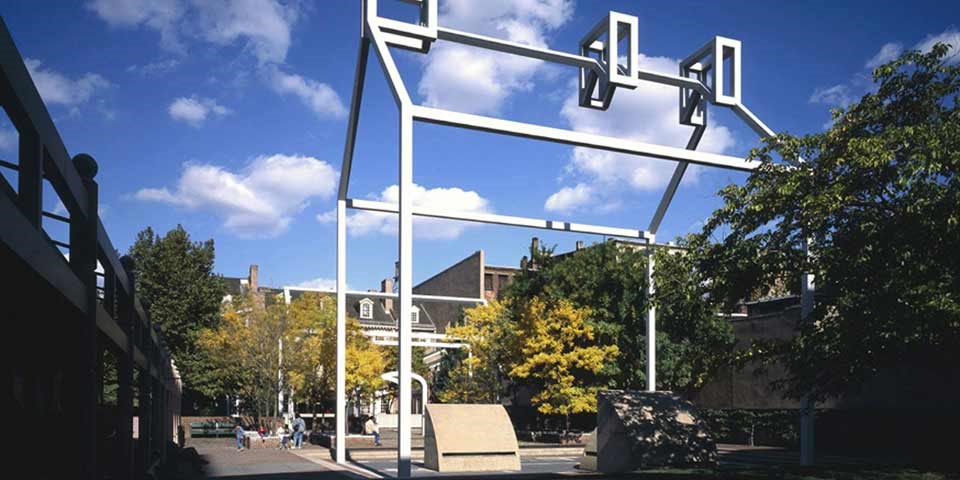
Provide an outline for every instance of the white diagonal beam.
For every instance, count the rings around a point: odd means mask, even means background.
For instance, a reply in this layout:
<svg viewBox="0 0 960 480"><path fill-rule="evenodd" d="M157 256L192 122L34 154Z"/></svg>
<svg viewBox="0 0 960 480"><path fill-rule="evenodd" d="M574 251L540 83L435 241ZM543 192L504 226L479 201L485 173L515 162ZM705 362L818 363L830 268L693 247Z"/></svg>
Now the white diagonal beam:
<svg viewBox="0 0 960 480"><path fill-rule="evenodd" d="M456 211L444 209L418 206L412 208L413 215L417 216L482 223L533 228L620 237L644 239L648 236L644 230L600 226L504 215ZM354 209L390 213L397 213L399 207L395 204L375 201L355 199L347 199L347 206Z"/></svg>
<svg viewBox="0 0 960 480"><path fill-rule="evenodd" d="M666 212L670 205L678 187L688 166L688 162L679 162L676 167L652 219L648 228L649 233L656 234L664 217ZM705 131L706 126L697 126L689 140L686 149L695 151Z"/></svg>
<svg viewBox="0 0 960 480"><path fill-rule="evenodd" d="M353 157L356 141L359 118L369 49L369 40L361 37L359 48L349 115L338 194L338 200L343 200L347 197Z"/></svg>

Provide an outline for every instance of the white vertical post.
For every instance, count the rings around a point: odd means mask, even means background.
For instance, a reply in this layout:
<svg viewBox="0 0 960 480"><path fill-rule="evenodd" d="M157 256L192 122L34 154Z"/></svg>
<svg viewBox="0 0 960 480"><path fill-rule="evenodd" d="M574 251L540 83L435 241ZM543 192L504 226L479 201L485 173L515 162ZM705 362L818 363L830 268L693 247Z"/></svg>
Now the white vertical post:
<svg viewBox="0 0 960 480"><path fill-rule="evenodd" d="M346 399L346 289L346 201L341 199L337 201L337 303L336 342L336 405L335 416L336 426L335 457L336 463L345 463L346 429L347 422Z"/></svg>
<svg viewBox="0 0 960 480"><path fill-rule="evenodd" d="M647 261L648 303L647 326L647 392L656 392L656 309L652 300L655 291L653 275L654 271L654 248L655 238L651 235L647 240Z"/></svg>
<svg viewBox="0 0 960 480"><path fill-rule="evenodd" d="M800 441L800 463L804 466L812 466L815 462L814 450L815 446L815 434L814 430L815 420L815 404L808 395L801 398ZM815 276L810 273L802 273L801 278L801 322L807 322L814 308ZM810 256L811 239L807 239L804 244L805 255Z"/></svg>
<svg viewBox="0 0 960 480"><path fill-rule="evenodd" d="M399 258L400 263L398 285L399 309L398 329L399 339L398 368L399 394L398 409L398 478L409 478L411 474L411 427L410 423L412 392L411 378L412 352L411 336L412 326L412 255L413 159L413 119L409 108L402 107L400 113L399 206Z"/></svg>

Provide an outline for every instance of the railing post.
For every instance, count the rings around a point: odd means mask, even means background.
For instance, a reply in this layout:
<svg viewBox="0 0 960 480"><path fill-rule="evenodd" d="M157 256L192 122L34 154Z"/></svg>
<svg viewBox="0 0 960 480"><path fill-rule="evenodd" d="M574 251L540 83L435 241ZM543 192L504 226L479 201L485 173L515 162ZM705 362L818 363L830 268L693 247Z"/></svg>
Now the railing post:
<svg viewBox="0 0 960 480"><path fill-rule="evenodd" d="M145 319L138 319L137 322L146 322L146 324L141 323L141 330L139 338L140 348L146 360L141 369L139 378L138 445L138 472L142 477L150 466L152 401L152 388L151 375L152 355L149 316Z"/></svg>
<svg viewBox="0 0 960 480"><path fill-rule="evenodd" d="M19 140L18 196L20 209L30 222L38 229L42 227L42 196L43 190L42 186L43 178L44 149L35 131L25 129L20 135Z"/></svg>
<svg viewBox="0 0 960 480"><path fill-rule="evenodd" d="M119 323L127 335L126 351L119 355L118 364L118 433L117 478L134 478L134 461L132 437L133 405L132 383L134 370L133 366L135 343L135 333L133 327L135 319L134 301L135 283L135 265L132 257L124 256L120 260L126 275L130 289L121 296L121 301L118 306Z"/></svg>
<svg viewBox="0 0 960 480"><path fill-rule="evenodd" d="M71 212L70 235L70 263L86 290L86 310L79 325L79 331L76 339L78 352L74 369L73 387L77 427L78 440L74 446L77 450L79 478L97 479L97 423L98 385L100 380L97 376L98 366L97 329L96 320L98 301L96 267L97 263L98 187L94 179L98 168L94 159L85 153L73 157L73 163L81 177L86 191L87 205L87 215L81 215Z"/></svg>

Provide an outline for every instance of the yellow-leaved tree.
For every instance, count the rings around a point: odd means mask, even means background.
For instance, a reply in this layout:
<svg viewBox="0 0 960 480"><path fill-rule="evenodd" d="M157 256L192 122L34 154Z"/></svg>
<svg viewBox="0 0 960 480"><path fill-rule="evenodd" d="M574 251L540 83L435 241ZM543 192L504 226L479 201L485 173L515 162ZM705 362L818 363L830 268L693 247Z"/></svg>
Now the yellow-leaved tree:
<svg viewBox="0 0 960 480"><path fill-rule="evenodd" d="M277 380L280 364L280 339L285 332L285 305L273 305L265 307L248 296L239 300L223 303L222 320L216 328L208 328L201 331L198 338L198 347L209 360L214 373L211 377L217 379L221 390L241 396L258 418L268 414L275 409L279 384Z"/></svg>
<svg viewBox="0 0 960 480"><path fill-rule="evenodd" d="M381 389L384 385L381 375L385 372L386 366L385 353L382 348L374 344L371 339L363 335L361 326L358 320L354 318L347 318L347 340L346 389L357 402L371 402L375 392Z"/></svg>
<svg viewBox="0 0 960 480"><path fill-rule="evenodd" d="M529 301L515 308L517 317L513 326L514 341L510 345L513 361L509 373L513 378L530 380L540 388L531 400L541 413L565 416L565 430L569 431L569 418L571 414L597 411L596 395L603 383L603 379L598 377L606 364L614 360L620 354L617 345L601 345L596 342L593 328L587 321L591 312L588 308L577 308L570 302L563 299L548 303L535 296Z"/></svg>
<svg viewBox="0 0 960 480"><path fill-rule="evenodd" d="M507 310L501 302L493 301L485 305L465 309L462 323L448 327L446 333L450 341L457 341L470 345L466 351L461 351L446 373L445 383L437 395L440 401L446 403L498 403L503 386L503 376L500 369L506 349L508 326Z"/></svg>
<svg viewBox="0 0 960 480"><path fill-rule="evenodd" d="M299 402L306 404L308 409L318 418L317 413L325 410L324 402L329 397L335 386L336 339L335 335L336 317L336 307L335 298L317 293L309 292L294 299L288 307L284 347L284 370L286 381Z"/></svg>

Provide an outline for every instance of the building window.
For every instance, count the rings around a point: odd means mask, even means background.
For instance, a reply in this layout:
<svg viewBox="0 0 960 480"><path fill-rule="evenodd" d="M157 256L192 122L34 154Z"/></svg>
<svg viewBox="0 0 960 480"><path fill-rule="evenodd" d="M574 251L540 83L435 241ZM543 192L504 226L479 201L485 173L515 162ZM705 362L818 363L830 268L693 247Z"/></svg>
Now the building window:
<svg viewBox="0 0 960 480"><path fill-rule="evenodd" d="M492 291L494 290L493 283L494 275L492 274L485 274L484 277L484 290L487 291Z"/></svg>
<svg viewBox="0 0 960 480"><path fill-rule="evenodd" d="M373 315L373 302L368 299L363 299L360 303L360 318L368 320L372 319Z"/></svg>
<svg viewBox="0 0 960 480"><path fill-rule="evenodd" d="M511 278L507 275L502 274L498 276L498 290L502 289L509 283L510 279Z"/></svg>
<svg viewBox="0 0 960 480"><path fill-rule="evenodd" d="M411 317L412 323L419 323L419 315L420 311L418 307L414 306L413 305L411 313Z"/></svg>

